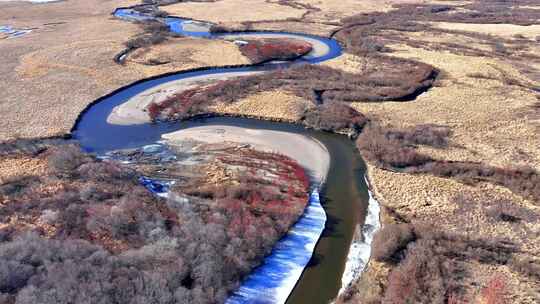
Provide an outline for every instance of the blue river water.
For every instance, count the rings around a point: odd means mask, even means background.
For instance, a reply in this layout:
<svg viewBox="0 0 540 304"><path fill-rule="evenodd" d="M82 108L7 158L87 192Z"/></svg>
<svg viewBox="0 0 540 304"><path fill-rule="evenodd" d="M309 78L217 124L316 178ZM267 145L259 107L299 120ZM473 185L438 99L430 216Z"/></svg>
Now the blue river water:
<svg viewBox="0 0 540 304"><path fill-rule="evenodd" d="M128 125L130 126L108 124L107 119L113 108L127 101L132 97L144 91L160 84L202 75L250 71L267 71L278 68L285 68L295 64L315 64L341 55L342 51L340 46L335 40L311 35L288 33L278 33L291 37L305 37L317 40L328 46L329 52L316 56L308 55L295 61L284 63L270 63L245 67L211 68L188 72L181 72L138 82L118 90L98 100L82 114L73 130L73 135L85 150L102 155L111 150L141 147L157 143L163 134L202 124L236 124L224 118L217 118L183 122ZM233 304L255 303L266 304L285 303L311 259L315 247L325 228L327 217L319 199L319 189L322 185L312 185L309 201L304 213L284 237L277 242L270 255L265 258L263 263L246 278L239 289L230 296L226 303ZM140 21L157 19L168 25L172 31L182 35L218 39L230 34L213 34L208 31L188 31L186 26L197 21L176 17L156 18L129 8L120 8L113 13L116 17L130 21ZM159 195L169 190L166 184L142 177L140 181L151 191ZM288 131L301 132L298 128L276 124L271 127ZM236 36L264 35L270 33L262 32L232 33Z"/></svg>

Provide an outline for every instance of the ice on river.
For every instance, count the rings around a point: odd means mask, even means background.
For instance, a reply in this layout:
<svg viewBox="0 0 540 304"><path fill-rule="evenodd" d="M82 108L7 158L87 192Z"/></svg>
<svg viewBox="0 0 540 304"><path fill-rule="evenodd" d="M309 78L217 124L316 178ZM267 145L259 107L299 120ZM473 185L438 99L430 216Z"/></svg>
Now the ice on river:
<svg viewBox="0 0 540 304"><path fill-rule="evenodd" d="M33 30L27 29L22 29L14 28L8 25L0 25L0 33L6 34L8 39L11 38L19 37L31 32Z"/></svg>
<svg viewBox="0 0 540 304"><path fill-rule="evenodd" d="M380 213L380 206L373 196L371 191L368 190L369 196L369 200L366 218L362 228L358 227L356 230L347 258L345 269L342 278L342 286L339 292L340 295L351 283L356 281L360 277L370 258L371 252L371 247L374 234L380 229L380 221L379 217Z"/></svg>
<svg viewBox="0 0 540 304"><path fill-rule="evenodd" d="M245 304L249 303L266 304L270 304L285 303L301 276L304 269L310 261L316 245L325 227L326 219L326 215L324 210L320 203L318 189L314 189L311 193L308 206L306 208L304 213L297 222L282 239L277 242L271 254L266 257L262 265L252 271L244 281L239 289L230 296L225 304Z"/></svg>

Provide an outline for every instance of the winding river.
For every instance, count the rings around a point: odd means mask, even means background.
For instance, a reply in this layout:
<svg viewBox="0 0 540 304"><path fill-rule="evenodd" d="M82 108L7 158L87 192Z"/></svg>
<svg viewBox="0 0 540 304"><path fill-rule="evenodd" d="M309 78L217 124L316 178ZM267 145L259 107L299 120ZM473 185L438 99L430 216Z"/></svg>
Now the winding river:
<svg viewBox="0 0 540 304"><path fill-rule="evenodd" d="M158 142L162 135L197 126L221 125L255 129L275 130L299 134L316 139L326 147L330 156L330 169L320 194L320 199L324 212L320 209L318 188L312 193L310 203L304 214L287 235L277 243L274 250L265 260L244 282L240 289L230 297L228 303L317 303L326 304L336 297L341 289L359 274L369 258L371 236L378 226L378 204L370 197L365 178L365 165L351 142L346 136L308 130L296 125L241 118L220 117L195 119L183 122L164 122L153 124L143 121L132 124L115 124L108 121L110 115L135 97L161 85L181 83L197 77L258 73L297 64L315 64L339 56L342 49L335 40L310 35L287 33L263 32L210 34L208 24L176 17L168 17L159 19L168 24L171 30L179 34L216 39L240 40L246 37L255 38L267 36L276 37L289 37L308 41L314 46L313 51L305 56L292 62L272 62L262 65L222 68L206 68L164 75L140 81L119 89L95 102L82 114L73 130L73 135L87 151L103 154L112 150L140 147ZM122 8L115 11L116 17L132 21L155 18L128 8ZM308 239L299 240L298 231L310 232L305 228L314 229ZM294 277L282 277L293 269L301 267ZM285 262L299 258L298 264Z"/></svg>

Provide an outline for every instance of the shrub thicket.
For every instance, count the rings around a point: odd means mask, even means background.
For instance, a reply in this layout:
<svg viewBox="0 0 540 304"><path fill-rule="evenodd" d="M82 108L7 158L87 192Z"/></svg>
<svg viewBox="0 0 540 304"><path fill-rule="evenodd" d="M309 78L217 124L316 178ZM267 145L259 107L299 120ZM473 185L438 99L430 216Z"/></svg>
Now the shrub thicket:
<svg viewBox="0 0 540 304"><path fill-rule="evenodd" d="M409 243L415 240L415 236L411 226L408 224L387 224L375 234L372 245L372 258L378 261L384 261L388 262L393 261L399 261L401 251L405 249Z"/></svg>
<svg viewBox="0 0 540 304"><path fill-rule="evenodd" d="M330 102L307 110L305 114L303 123L307 126L318 130L331 131L338 131L349 128L355 131L361 130L368 120L365 116L354 109L347 104L340 102Z"/></svg>
<svg viewBox="0 0 540 304"><path fill-rule="evenodd" d="M520 250L517 246L505 240L490 239L490 240L459 234L443 232L432 226L413 225L412 229L417 239L409 244L401 256L401 261L389 274L387 287L381 299L381 303L447 303L451 299L460 299L464 297L463 278L467 273L462 261L474 261L481 264L494 265L505 265L510 262L514 254ZM499 295L497 300L502 300Z"/></svg>
<svg viewBox="0 0 540 304"><path fill-rule="evenodd" d="M149 108L149 114L152 119L183 119L199 114L206 113L209 105L216 102L231 103L255 93L281 89L291 92L316 104L335 102L403 100L413 99L420 93L426 90L432 85L437 73L432 66L408 60L386 57L375 57L370 62L378 68L371 71L351 73L323 66L311 65L300 65L285 70L281 70L250 76L240 77L222 81L212 85L202 86L187 90L172 96L158 103L150 103Z"/></svg>
<svg viewBox="0 0 540 304"><path fill-rule="evenodd" d="M243 55L250 59L251 62L256 64L276 60L290 60L295 59L309 53L312 49L312 45L299 39L294 39L266 38L268 39L251 40L247 40L245 44L240 45L239 48Z"/></svg>
<svg viewBox="0 0 540 304"><path fill-rule="evenodd" d="M473 162L461 162L438 160L424 154L419 153L416 149L416 145L427 145L435 147L443 147L447 145L447 137L452 133L446 127L426 125L406 129L384 128L373 123L366 126L357 141L357 147L366 158L382 168L410 173L427 173L441 177L454 178L462 182L473 184L481 182L488 182L506 187L518 194L537 202L540 197L540 175L536 170L527 167L505 168L500 168Z"/></svg>
<svg viewBox="0 0 540 304"><path fill-rule="evenodd" d="M250 150L234 151L246 155L239 158L220 155L224 163L255 168L263 161L271 163L273 172L281 183L277 186L253 174L243 176L234 184L201 186L187 183L174 188L175 194L167 201L152 196L139 182L135 171L110 161L100 161L83 153L74 146L64 146L60 148L50 148L39 155L48 166L48 174L39 177L25 176L11 178L0 185L1 208L0 221L8 226L0 228L0 299L8 303L80 303L85 302L118 303L223 303L227 294L239 286L240 281L270 252L274 244L298 218L307 203L307 190L309 180L304 171L297 163L281 155Z"/></svg>

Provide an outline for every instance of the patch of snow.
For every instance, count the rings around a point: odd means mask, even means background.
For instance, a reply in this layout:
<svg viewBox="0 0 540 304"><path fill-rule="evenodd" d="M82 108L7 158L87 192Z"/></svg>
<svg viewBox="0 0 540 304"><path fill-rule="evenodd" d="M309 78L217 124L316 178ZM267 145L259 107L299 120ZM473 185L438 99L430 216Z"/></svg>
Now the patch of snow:
<svg viewBox="0 0 540 304"><path fill-rule="evenodd" d="M380 229L381 226L379 217L380 213L380 207L378 202L373 196L372 192L368 189L369 199L366 218L363 227L358 226L348 253L345 269L342 278L342 286L339 292L339 294L343 293L349 285L356 281L361 275L370 259L373 237L376 231ZM368 184L367 178L365 183Z"/></svg>
<svg viewBox="0 0 540 304"><path fill-rule="evenodd" d="M33 30L27 29L20 29L14 28L10 26L6 25L0 25L0 33L3 33L8 35L7 39L9 39L19 37L31 32Z"/></svg>

